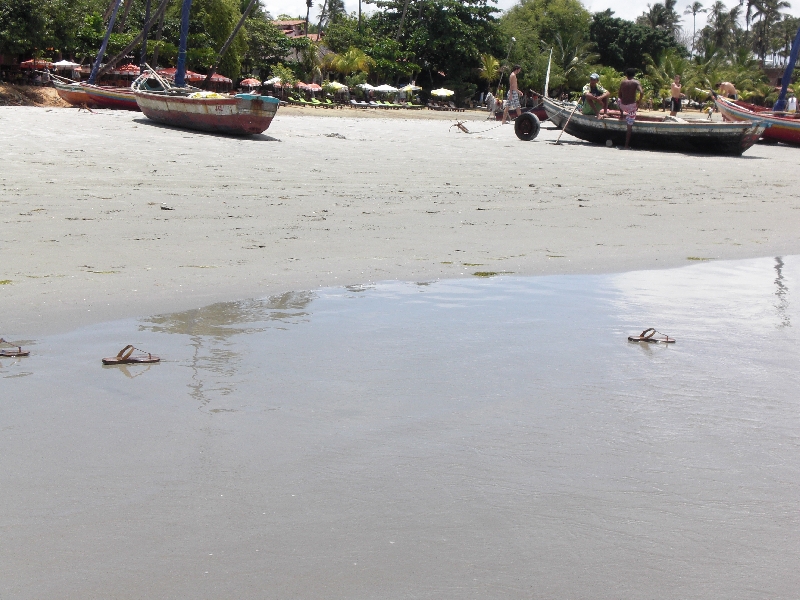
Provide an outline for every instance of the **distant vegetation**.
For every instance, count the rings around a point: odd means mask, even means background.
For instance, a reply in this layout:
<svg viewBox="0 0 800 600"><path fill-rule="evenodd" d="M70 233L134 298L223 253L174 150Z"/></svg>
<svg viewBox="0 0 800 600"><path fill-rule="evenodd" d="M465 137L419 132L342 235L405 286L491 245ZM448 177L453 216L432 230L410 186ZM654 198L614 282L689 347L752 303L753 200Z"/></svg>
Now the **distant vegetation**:
<svg viewBox="0 0 800 600"><path fill-rule="evenodd" d="M671 78L680 73L690 95L700 96L694 88L707 89L720 80L732 81L752 102L770 101L775 94L764 76L762 64L785 62L800 21L784 13L790 5L782 0L742 0L729 7L719 1L706 6L696 1L679 9L676 0L657 2L633 22L618 18L610 10L591 14L579 0L524 0L502 15L491 0L371 0L376 9L368 15L346 14L341 0L317 0L310 19L309 33L322 33L322 41L286 37L272 22L272 16L257 6L222 62L219 72L231 77L283 75L284 80L337 80L352 85L365 81L398 84L413 81L427 89L444 85L454 90L458 100L506 84L509 65L522 64L521 86L541 91L552 50L551 90L571 92L581 89L591 71L598 71L606 88L615 90L626 67L637 67L650 98L666 96ZM79 61L90 61L99 47L110 11L108 0L0 0L0 54L21 57L70 58ZM247 4L247 0L193 0L188 61L192 70L206 71ZM180 0L171 0L163 20L150 35L149 59L173 66L177 54ZM146 0L123 0L108 50L108 57L123 49L143 26ZM697 16L706 14L708 24L699 30L680 27L684 14L693 25Z"/></svg>

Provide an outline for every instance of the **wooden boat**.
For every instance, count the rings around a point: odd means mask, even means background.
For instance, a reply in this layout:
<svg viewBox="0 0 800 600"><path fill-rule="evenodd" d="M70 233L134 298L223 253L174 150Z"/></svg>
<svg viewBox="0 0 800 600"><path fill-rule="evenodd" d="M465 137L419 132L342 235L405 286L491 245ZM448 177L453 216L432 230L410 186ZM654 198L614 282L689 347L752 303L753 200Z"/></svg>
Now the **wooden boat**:
<svg viewBox="0 0 800 600"><path fill-rule="evenodd" d="M776 113L765 107L761 107L740 101L735 101L719 96L715 96L715 103L720 113L726 121L734 122L760 120L767 122L770 126L762 133L762 139L769 141L780 142L793 145L800 145L800 118L789 113Z"/></svg>
<svg viewBox="0 0 800 600"><path fill-rule="evenodd" d="M688 122L676 119L638 116L632 128L631 147L711 154L740 155L755 143L769 125L761 120L736 123ZM544 98L543 102L549 118L559 128L579 139L604 145L610 140L613 145L624 145L627 127L626 122L617 118L599 118L583 115L577 111L569 118L575 106Z"/></svg>
<svg viewBox="0 0 800 600"><path fill-rule="evenodd" d="M157 122L178 127L211 132L235 135L248 135L261 133L268 128L277 111L280 102L277 98L255 94L239 94L232 96L202 91L189 87L178 88L172 87L163 79L148 79L149 73L136 80L133 85L136 101L146 117Z"/></svg>
<svg viewBox="0 0 800 600"><path fill-rule="evenodd" d="M136 111L140 110L132 89L107 86L101 86L86 84L81 84L85 89L88 96L92 103L99 108L118 109Z"/></svg>
<svg viewBox="0 0 800 600"><path fill-rule="evenodd" d="M80 83L66 83L60 82L54 79L52 83L58 94L63 100L74 106L83 107L81 106L93 107L94 105L86 92L86 90Z"/></svg>

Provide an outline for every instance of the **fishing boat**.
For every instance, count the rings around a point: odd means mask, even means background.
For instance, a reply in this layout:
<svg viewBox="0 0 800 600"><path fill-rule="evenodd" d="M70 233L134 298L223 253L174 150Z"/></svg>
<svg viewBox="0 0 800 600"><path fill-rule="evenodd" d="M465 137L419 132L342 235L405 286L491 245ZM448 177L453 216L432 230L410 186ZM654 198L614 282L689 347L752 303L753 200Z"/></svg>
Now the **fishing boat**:
<svg viewBox="0 0 800 600"><path fill-rule="evenodd" d="M139 107L146 117L162 124L203 131L236 135L248 135L261 133L269 127L277 111L279 99L268 96L261 96L257 94L239 94L232 96L202 91L188 86L181 88L162 84L161 89L157 87L160 82L152 77L153 72L149 71L134 82L134 94Z"/></svg>
<svg viewBox="0 0 800 600"><path fill-rule="evenodd" d="M132 89L108 86L102 86L86 84L81 84L84 88L88 97L93 104L99 108L116 109L139 111L139 107Z"/></svg>
<svg viewBox="0 0 800 600"><path fill-rule="evenodd" d="M190 11L192 0L183 0L181 11L181 22L178 59L173 83L162 77L150 67L132 83L132 88L138 105L146 117L159 123L189 129L235 135L260 134L268 128L278 109L279 102L277 98L255 94L239 94L232 96L203 91L186 85L186 61ZM219 63L257 0L250 0L240 19L221 49L207 77L212 79Z"/></svg>
<svg viewBox="0 0 800 600"><path fill-rule="evenodd" d="M762 134L762 140L780 142L793 145L800 145L800 117L784 112L774 112L767 108L729 99L716 95L715 102L717 109L726 121L733 122L762 120L770 125Z"/></svg>
<svg viewBox="0 0 800 600"><path fill-rule="evenodd" d="M657 117L637 116L632 128L631 147L638 148L711 154L740 155L754 144L769 125L761 119L738 123L690 122L670 117ZM560 102L544 97L544 106L550 120L560 129L573 136L586 141L602 144L624 145L627 128L626 121L618 118L619 112L605 118L584 115L577 111L575 105Z"/></svg>
<svg viewBox="0 0 800 600"><path fill-rule="evenodd" d="M52 83L58 94L63 100L74 106L83 107L81 106L93 107L94 105L86 92L86 89L78 83L66 83L53 79Z"/></svg>

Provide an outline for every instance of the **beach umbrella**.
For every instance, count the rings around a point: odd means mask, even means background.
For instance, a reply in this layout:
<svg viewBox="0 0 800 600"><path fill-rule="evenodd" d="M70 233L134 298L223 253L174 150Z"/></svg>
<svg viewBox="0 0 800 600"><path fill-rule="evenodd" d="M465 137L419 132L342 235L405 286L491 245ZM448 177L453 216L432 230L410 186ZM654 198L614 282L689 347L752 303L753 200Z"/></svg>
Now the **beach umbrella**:
<svg viewBox="0 0 800 600"><path fill-rule="evenodd" d="M332 82L328 82L325 84L331 87L338 91L339 90L347 88L347 86L337 81L330 81Z"/></svg>
<svg viewBox="0 0 800 600"><path fill-rule="evenodd" d="M398 91L407 92L418 91L422 90L422 88L418 86L411 84L409 84L399 89L401 90Z"/></svg>
<svg viewBox="0 0 800 600"><path fill-rule="evenodd" d="M186 70L185 75L185 81L190 82L196 82L201 81L205 79L205 75ZM177 69L173 67L162 69L157 71L160 76L170 79L174 79Z"/></svg>
<svg viewBox="0 0 800 600"><path fill-rule="evenodd" d="M311 83L306 86L306 90L307 89L311 91L321 91L322 87L319 85L315 83Z"/></svg>
<svg viewBox="0 0 800 600"><path fill-rule="evenodd" d="M253 87L261 85L261 83L256 79L252 78L248 78L241 81L240 85L247 87Z"/></svg>
<svg viewBox="0 0 800 600"><path fill-rule="evenodd" d="M280 85L281 83L281 78L279 77L274 77L264 82L263 81L263 85Z"/></svg>
<svg viewBox="0 0 800 600"><path fill-rule="evenodd" d="M392 86L387 84L384 84L374 88L372 89L377 92L389 93L393 93L398 91L398 89Z"/></svg>
<svg viewBox="0 0 800 600"><path fill-rule="evenodd" d="M51 62L40 59L31 59L21 63L20 66L21 69L35 69L50 68L53 66Z"/></svg>
<svg viewBox="0 0 800 600"><path fill-rule="evenodd" d="M442 97L448 97L454 95L454 91L449 90L444 88L442 88L435 90L431 91L431 95Z"/></svg>
<svg viewBox="0 0 800 600"><path fill-rule="evenodd" d="M112 71L113 74L125 75L129 75L133 74L138 75L140 71L140 66L130 63L117 68Z"/></svg>
<svg viewBox="0 0 800 600"><path fill-rule="evenodd" d="M66 60L62 60L52 64L53 68L61 70L66 69L73 69L80 66L79 64Z"/></svg>
<svg viewBox="0 0 800 600"><path fill-rule="evenodd" d="M367 83L361 83L363 84L359 84L355 87L359 87L365 90L374 90L375 88L371 85Z"/></svg>

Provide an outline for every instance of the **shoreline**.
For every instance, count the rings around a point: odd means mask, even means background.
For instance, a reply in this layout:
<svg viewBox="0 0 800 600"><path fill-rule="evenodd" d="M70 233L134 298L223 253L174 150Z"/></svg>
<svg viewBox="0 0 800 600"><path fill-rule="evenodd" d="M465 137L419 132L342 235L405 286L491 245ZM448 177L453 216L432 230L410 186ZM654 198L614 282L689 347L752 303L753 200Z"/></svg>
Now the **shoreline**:
<svg viewBox="0 0 800 600"><path fill-rule="evenodd" d="M468 277L477 272L509 273L518 276L616 272L682 266L696 259L731 259L800 254L799 201L790 195L800 179L792 170L798 148L757 145L739 159L637 151L627 154L564 137L561 146L551 145L559 132L545 126L535 142L518 142L512 129L481 119L466 123L474 136L448 129L448 121L469 119L472 113L444 113L445 118L364 118L360 111L293 109L298 113L318 112L337 119L308 119L281 109L267 134L244 140L155 126L138 113L0 107L0 122L8 141L1 157L7 168L0 175L0 216L8 233L0 243L2 255L0 306L5 316L2 335L9 338L67 331L86 325L286 292L391 280L420 281Z"/></svg>

